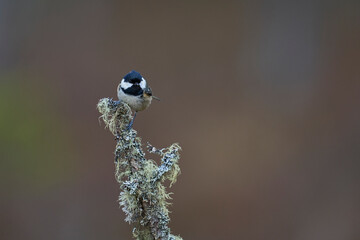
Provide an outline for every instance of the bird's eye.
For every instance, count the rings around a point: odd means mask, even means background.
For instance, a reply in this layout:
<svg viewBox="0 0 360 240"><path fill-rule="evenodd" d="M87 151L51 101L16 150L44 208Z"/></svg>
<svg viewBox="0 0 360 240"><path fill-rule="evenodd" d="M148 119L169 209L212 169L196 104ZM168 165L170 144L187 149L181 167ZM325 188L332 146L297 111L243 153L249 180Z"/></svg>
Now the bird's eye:
<svg viewBox="0 0 360 240"><path fill-rule="evenodd" d="M134 78L136 79L132 79L131 78L130 83L134 84L137 84L141 82L141 81L142 80L138 79Z"/></svg>

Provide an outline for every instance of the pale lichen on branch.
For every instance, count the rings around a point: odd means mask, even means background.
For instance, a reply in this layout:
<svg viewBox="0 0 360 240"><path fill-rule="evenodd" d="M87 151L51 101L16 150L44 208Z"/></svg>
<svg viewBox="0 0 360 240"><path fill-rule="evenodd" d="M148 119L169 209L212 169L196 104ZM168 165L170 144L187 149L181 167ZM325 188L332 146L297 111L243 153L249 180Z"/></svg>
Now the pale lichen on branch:
<svg viewBox="0 0 360 240"><path fill-rule="evenodd" d="M170 220L167 200L171 199L164 185L164 180L170 180L170 186L175 182L180 172L180 168L178 164L180 147L177 143L173 144L169 147L161 149L157 149L148 143L147 148L148 152L160 155L161 159L161 163L159 167L154 160L144 158L145 154L142 149L141 138L137 137L137 132L133 129L127 128L131 120L131 108L125 103L120 103L108 98L103 98L98 103L97 108L102 115L100 117L104 122L114 136L117 142L115 150L115 176L120 185L121 190L119 198L120 205L126 216L125 221L134 224L133 235L136 239L146 240L150 239L173 240L179 240L183 238L172 235L168 226Z"/></svg>

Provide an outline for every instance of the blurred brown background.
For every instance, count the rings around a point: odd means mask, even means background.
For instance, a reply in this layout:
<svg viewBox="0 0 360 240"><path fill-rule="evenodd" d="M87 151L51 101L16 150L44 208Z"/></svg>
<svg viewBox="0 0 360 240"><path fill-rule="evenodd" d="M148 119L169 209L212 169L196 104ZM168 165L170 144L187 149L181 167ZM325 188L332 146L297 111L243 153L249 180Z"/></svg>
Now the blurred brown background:
<svg viewBox="0 0 360 240"><path fill-rule="evenodd" d="M131 226L124 222L124 214L118 206L119 187L114 178L113 154L115 143L110 132L99 125L96 104L101 97L116 97L116 85L129 70L138 70L149 81L155 94L162 99L137 116L134 127L144 139L161 148L177 141L183 148L181 162L182 173L172 189L171 224L172 232L186 239L347 240L360 238L359 220L360 92L359 70L360 58L360 1L133 1L81 1L1 0L0 5L0 120L1 194L0 239L88 239L131 239Z"/></svg>

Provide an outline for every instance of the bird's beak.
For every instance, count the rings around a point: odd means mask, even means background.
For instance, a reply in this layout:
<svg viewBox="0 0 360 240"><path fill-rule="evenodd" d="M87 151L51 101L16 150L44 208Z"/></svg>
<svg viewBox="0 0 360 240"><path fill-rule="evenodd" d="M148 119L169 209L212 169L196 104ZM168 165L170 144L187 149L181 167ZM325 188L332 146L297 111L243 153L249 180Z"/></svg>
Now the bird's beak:
<svg viewBox="0 0 360 240"><path fill-rule="evenodd" d="M156 100L160 101L160 99L158 97L154 96L151 97L154 98Z"/></svg>

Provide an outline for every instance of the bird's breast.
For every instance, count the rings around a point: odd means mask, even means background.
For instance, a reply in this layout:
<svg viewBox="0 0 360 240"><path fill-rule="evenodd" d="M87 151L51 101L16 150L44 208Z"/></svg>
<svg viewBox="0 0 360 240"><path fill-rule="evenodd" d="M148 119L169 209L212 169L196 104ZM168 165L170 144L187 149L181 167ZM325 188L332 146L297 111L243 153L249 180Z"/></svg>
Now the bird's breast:
<svg viewBox="0 0 360 240"><path fill-rule="evenodd" d="M129 95L120 90L119 92L118 90L118 96L119 100L124 102L128 104L133 111L137 111L136 112L145 110L151 104L152 98L151 96L142 95L136 96Z"/></svg>

